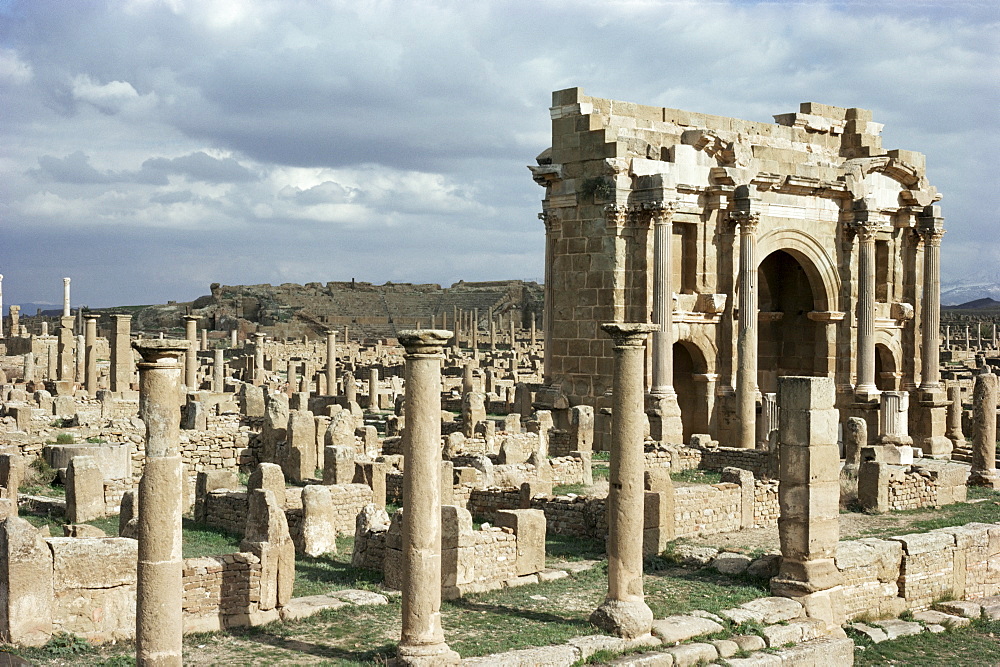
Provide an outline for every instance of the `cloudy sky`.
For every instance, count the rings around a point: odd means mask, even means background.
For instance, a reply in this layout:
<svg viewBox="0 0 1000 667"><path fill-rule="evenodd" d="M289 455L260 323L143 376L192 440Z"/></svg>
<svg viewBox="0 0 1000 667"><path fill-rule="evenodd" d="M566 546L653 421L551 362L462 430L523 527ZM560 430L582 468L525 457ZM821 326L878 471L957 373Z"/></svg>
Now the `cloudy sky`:
<svg viewBox="0 0 1000 667"><path fill-rule="evenodd" d="M0 273L4 274L4 303L61 302L62 276L73 277L73 304L96 306L188 300L207 293L210 282L233 284L345 280L435 282L513 278L541 280L543 232L537 217L542 193L525 167L550 143L548 109L552 91L578 85L592 95L762 121L811 101L873 109L875 121L885 123L883 146L925 152L931 181L945 196L944 274L949 278L1000 263L996 166L1000 32L996 0L788 2L645 0L422 1L218 0L0 0Z"/></svg>

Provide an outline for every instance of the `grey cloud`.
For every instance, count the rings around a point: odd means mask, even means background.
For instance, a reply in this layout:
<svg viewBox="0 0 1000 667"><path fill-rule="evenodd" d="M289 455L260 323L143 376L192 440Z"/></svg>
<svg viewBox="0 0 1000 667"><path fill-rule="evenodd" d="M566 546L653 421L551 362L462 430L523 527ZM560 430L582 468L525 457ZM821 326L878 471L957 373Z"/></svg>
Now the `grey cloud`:
<svg viewBox="0 0 1000 667"><path fill-rule="evenodd" d="M201 151L173 159L163 158L151 158L143 162L141 171L138 178L144 182L165 182L165 174L174 174L186 176L191 180L213 183L244 183L256 180L255 174L231 157L220 159L214 158Z"/></svg>
<svg viewBox="0 0 1000 667"><path fill-rule="evenodd" d="M37 158L40 169L30 171L41 180L73 184L103 184L112 182L117 179L114 175L96 170L89 162L89 157L79 150L61 159L50 155L43 155Z"/></svg>

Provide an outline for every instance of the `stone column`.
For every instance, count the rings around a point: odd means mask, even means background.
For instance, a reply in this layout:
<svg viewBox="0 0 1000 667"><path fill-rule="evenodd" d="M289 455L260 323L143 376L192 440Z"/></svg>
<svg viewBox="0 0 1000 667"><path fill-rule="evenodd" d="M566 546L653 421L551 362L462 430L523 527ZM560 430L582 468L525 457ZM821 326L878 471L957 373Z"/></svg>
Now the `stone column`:
<svg viewBox="0 0 1000 667"><path fill-rule="evenodd" d="M657 202L649 206L654 233L653 324L657 325L652 335L652 383L649 408L652 416L651 422L658 424L659 428L654 437L665 443L683 444L683 426L676 393L672 384L673 376L673 340L674 336L672 320L674 286L671 281L672 269L672 219L676 206L676 202Z"/></svg>
<svg viewBox="0 0 1000 667"><path fill-rule="evenodd" d="M866 211L855 227L859 245L858 297L857 310L857 344L856 348L857 370L857 381L855 391L862 396L864 400L868 400L878 394L875 378L875 347L874 330L875 308L875 238L877 223L868 221Z"/></svg>
<svg viewBox="0 0 1000 667"><path fill-rule="evenodd" d="M479 308L474 308L472 312L471 323L471 338L472 344L471 346L474 352L473 357L478 359L479 337L478 325L479 323Z"/></svg>
<svg viewBox="0 0 1000 667"><path fill-rule="evenodd" d="M326 381L326 394L332 396L336 394L336 332L328 329L326 339L326 351L327 363L325 371Z"/></svg>
<svg viewBox="0 0 1000 667"><path fill-rule="evenodd" d="M75 366L73 357L74 337L73 329L74 319L72 315L61 318L57 344L58 358L57 376L55 379L73 382L75 375Z"/></svg>
<svg viewBox="0 0 1000 667"><path fill-rule="evenodd" d="M971 348L970 328L968 324L965 327L965 350L970 352Z"/></svg>
<svg viewBox="0 0 1000 667"><path fill-rule="evenodd" d="M200 336L199 351L208 351L208 340L207 329L200 329Z"/></svg>
<svg viewBox="0 0 1000 667"><path fill-rule="evenodd" d="M214 349L213 372L213 391L217 393L223 392L225 387L225 371L224 350L220 348Z"/></svg>
<svg viewBox="0 0 1000 667"><path fill-rule="evenodd" d="M298 390L298 361L290 357L287 362L287 369L286 373L287 385L287 394L290 396Z"/></svg>
<svg viewBox="0 0 1000 667"><path fill-rule="evenodd" d="M945 325L945 349L951 350L951 338L950 325Z"/></svg>
<svg viewBox="0 0 1000 667"><path fill-rule="evenodd" d="M33 352L28 352L23 355L23 380L27 382L35 380L35 360Z"/></svg>
<svg viewBox="0 0 1000 667"><path fill-rule="evenodd" d="M179 388L182 370L180 360L191 344L186 341L168 340L142 340L134 344L142 358L139 368L140 376L140 415L146 425L145 463L139 486L138 521L138 559L136 605L136 659L139 666L182 666L183 617L182 544L183 477L179 440L180 417Z"/></svg>
<svg viewBox="0 0 1000 667"><path fill-rule="evenodd" d="M368 388L368 409L373 412L378 410L379 406L378 400L379 388L379 370L373 367L369 369Z"/></svg>
<svg viewBox="0 0 1000 667"><path fill-rule="evenodd" d="M950 458L953 448L953 441L946 436L948 403L946 390L940 382L940 247L943 234L943 220L938 206L926 206L919 216L917 230L923 241L924 261L922 290L923 294L921 356L922 363L920 388L916 393L916 402L913 426L914 443L919 446L925 456L940 459Z"/></svg>
<svg viewBox="0 0 1000 667"><path fill-rule="evenodd" d="M97 332L97 319L90 317L86 319L85 330L85 387L88 394L92 397L96 396L98 385L97 354L96 350Z"/></svg>
<svg viewBox="0 0 1000 667"><path fill-rule="evenodd" d="M489 343L491 352L495 352L496 348L496 323L492 311L489 316Z"/></svg>
<svg viewBox="0 0 1000 667"><path fill-rule="evenodd" d="M86 376L86 363L85 352L86 348L85 339L85 335L76 335L75 348L76 371L75 374L76 380L81 386L85 386Z"/></svg>
<svg viewBox="0 0 1000 667"><path fill-rule="evenodd" d="M965 448L967 444L963 431L962 424L963 409L962 398L962 387L959 385L950 385L947 389L947 396L949 403L947 409L947 426L946 435L952 442L954 448Z"/></svg>
<svg viewBox="0 0 1000 667"><path fill-rule="evenodd" d="M238 329L232 329L230 333L231 338L230 339L230 347L234 349L238 346Z"/></svg>
<svg viewBox="0 0 1000 667"><path fill-rule="evenodd" d="M600 327L614 339L614 369L613 373L610 478L610 490L608 498L608 591L605 601L590 615L590 622L602 629L627 639L643 636L650 632L653 614L644 600L643 583L644 480L643 423L645 342L648 333L656 330L657 325L637 323L609 323Z"/></svg>
<svg viewBox="0 0 1000 667"><path fill-rule="evenodd" d="M733 220L740 228L740 238L737 355L738 362L736 382L737 415L739 422L737 447L751 449L756 448L757 341L757 280L756 233L760 219L759 214L749 211L749 200L745 210L734 211Z"/></svg>
<svg viewBox="0 0 1000 667"><path fill-rule="evenodd" d="M264 345L265 335L262 333L253 333L254 347L254 371L253 376L255 385L259 385L263 383L264 373Z"/></svg>
<svg viewBox="0 0 1000 667"><path fill-rule="evenodd" d="M197 358L198 344L198 340L197 325L199 318L192 315L187 315L183 317L185 324L185 339L191 344L187 349L185 361L184 383L189 391L194 391L198 389L197 376L198 362Z"/></svg>
<svg viewBox="0 0 1000 667"><path fill-rule="evenodd" d="M835 384L832 378L786 376L778 379L780 415L779 483L779 534L782 558L778 575L771 580L770 587L774 595L797 599L805 608L808 616L839 625L845 621L841 575L834 562L839 534L839 455L837 443L838 411L834 408Z"/></svg>
<svg viewBox="0 0 1000 667"><path fill-rule="evenodd" d="M397 338L405 349L405 407L406 421L404 443L403 513L402 544L403 555L402 596L402 631L397 656L400 663L406 665L444 665L459 664L461 658L445 643L440 613L441 595L441 504L440 471L441 447L440 400L442 348L452 336L450 331L437 330L399 331Z"/></svg>
<svg viewBox="0 0 1000 667"><path fill-rule="evenodd" d="M1000 475L996 468L996 449L997 421L996 414L998 399L998 377L992 373L976 375L973 398L974 437L973 437L971 473L968 480L968 485L984 486L1000 490Z"/></svg>
<svg viewBox="0 0 1000 667"><path fill-rule="evenodd" d="M71 279L68 277L63 277L63 310L62 317L71 317L70 305L71 301L70 296L70 285Z"/></svg>

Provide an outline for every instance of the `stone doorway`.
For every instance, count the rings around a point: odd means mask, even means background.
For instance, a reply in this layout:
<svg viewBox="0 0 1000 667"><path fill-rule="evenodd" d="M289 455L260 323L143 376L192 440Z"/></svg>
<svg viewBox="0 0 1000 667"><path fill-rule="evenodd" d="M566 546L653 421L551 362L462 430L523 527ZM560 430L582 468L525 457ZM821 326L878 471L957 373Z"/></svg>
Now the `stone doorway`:
<svg viewBox="0 0 1000 667"><path fill-rule="evenodd" d="M778 377L791 375L810 376L819 374L817 367L817 323L808 317L815 308L814 292L807 272L797 257L783 250L777 250L765 257L758 267L759 289L758 366L758 384L761 392L769 393L777 391Z"/></svg>
<svg viewBox="0 0 1000 667"><path fill-rule="evenodd" d="M708 383L704 381L706 370L705 358L700 349L693 343L681 340L673 344L673 385L677 394L678 405L680 409L683 429L684 442L688 442L691 434L709 432L709 410Z"/></svg>

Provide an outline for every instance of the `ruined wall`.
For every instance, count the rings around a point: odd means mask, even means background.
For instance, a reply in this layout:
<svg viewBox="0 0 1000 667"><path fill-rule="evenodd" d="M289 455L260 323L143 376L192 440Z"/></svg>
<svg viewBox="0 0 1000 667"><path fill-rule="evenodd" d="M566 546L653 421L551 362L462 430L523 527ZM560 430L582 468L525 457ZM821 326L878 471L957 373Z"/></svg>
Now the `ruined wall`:
<svg viewBox="0 0 1000 667"><path fill-rule="evenodd" d="M253 615L259 611L261 580L261 565L258 557L250 553L235 553L227 555L185 559L183 570L184 593L183 597L184 633L212 632L226 628L252 625Z"/></svg>

